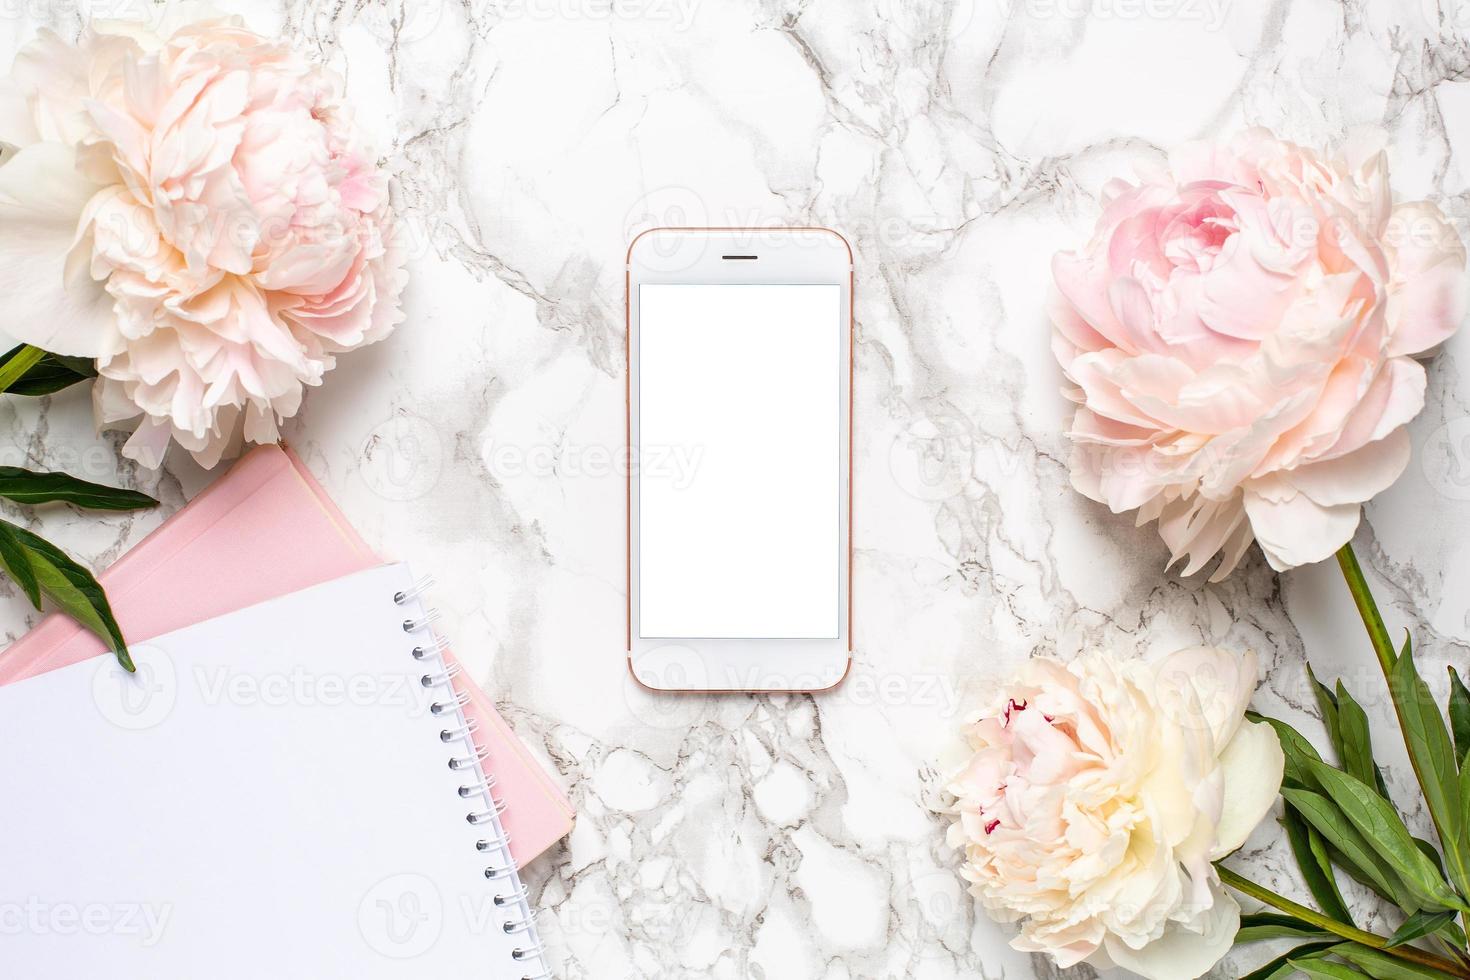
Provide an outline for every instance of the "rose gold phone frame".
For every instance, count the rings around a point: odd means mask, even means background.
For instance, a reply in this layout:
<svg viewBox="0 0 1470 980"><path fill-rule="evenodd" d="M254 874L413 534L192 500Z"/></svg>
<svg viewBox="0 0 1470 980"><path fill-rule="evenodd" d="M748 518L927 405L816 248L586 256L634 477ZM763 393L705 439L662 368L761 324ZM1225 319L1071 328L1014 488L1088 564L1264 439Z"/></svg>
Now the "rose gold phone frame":
<svg viewBox="0 0 1470 980"><path fill-rule="evenodd" d="M625 488L625 641L627 664L630 675L644 689L657 694L815 693L833 690L845 680L852 668L854 594L853 589L853 485L855 346L855 282L851 246L841 234L830 228L810 227L747 228L729 227L652 228L642 231L630 241L625 262L625 452L632 453L632 356L631 289L633 250L637 242L646 235L661 232L724 233L756 236L785 233L820 233L835 236L846 249L848 258L847 282L848 296L847 495L846 585L847 589L847 662L842 674L831 684L821 688L679 689L652 688L642 682L634 669L632 653L633 588L632 535L632 466L628 466Z"/></svg>

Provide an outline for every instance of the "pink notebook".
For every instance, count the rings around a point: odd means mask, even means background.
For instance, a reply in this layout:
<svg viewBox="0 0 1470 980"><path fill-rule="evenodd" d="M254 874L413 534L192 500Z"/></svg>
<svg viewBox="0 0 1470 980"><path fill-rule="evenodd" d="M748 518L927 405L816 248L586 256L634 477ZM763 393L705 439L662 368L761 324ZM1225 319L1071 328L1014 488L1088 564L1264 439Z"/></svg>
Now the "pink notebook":
<svg viewBox="0 0 1470 980"><path fill-rule="evenodd" d="M121 626L130 641L140 641L381 564L295 455L279 446L265 446L254 450L99 576ZM477 744L488 753L486 768L495 775L498 794L507 807L502 819L517 865L525 865L570 831L573 813L569 802L504 721L480 687L460 673L454 684L469 700L464 714L478 724ZM107 648L98 638L61 614L52 614L0 655L0 686L105 653Z"/></svg>

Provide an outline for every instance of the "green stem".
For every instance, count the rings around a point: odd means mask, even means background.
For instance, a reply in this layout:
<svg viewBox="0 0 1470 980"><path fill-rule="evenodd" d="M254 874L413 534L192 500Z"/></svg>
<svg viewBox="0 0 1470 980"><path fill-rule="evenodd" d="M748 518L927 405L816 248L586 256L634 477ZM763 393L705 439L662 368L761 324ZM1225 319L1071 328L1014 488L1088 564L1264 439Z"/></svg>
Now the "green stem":
<svg viewBox="0 0 1470 980"><path fill-rule="evenodd" d="M1440 971L1451 977L1470 978L1470 971L1461 965L1419 948L1405 945L1390 948L1386 937L1364 931L1340 922L1310 908L1295 902L1245 878L1218 863L1215 866L1223 882L1231 887L1264 903L1340 938L1372 948L1387 955Z"/></svg>
<svg viewBox="0 0 1470 980"><path fill-rule="evenodd" d="M1362 570L1350 543L1346 543L1337 551L1337 558L1349 590L1365 626L1386 678L1390 678L1397 656L1391 639Z"/></svg>
<svg viewBox="0 0 1470 980"><path fill-rule="evenodd" d="M13 384L23 376L45 356L45 351L32 345L24 345L10 359L0 366L0 393L8 391Z"/></svg>

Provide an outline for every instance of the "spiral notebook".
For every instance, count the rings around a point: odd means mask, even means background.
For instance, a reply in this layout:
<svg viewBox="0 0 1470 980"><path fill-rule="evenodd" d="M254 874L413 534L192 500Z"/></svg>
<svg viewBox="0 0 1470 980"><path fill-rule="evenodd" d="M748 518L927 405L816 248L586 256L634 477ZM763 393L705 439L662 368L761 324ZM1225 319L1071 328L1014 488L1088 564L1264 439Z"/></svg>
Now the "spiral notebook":
<svg viewBox="0 0 1470 980"><path fill-rule="evenodd" d="M106 654L0 688L0 781L8 801L0 841L0 915L5 975L31 979L105 976L115 980L198 977L231 978L538 978L550 975L501 821L492 772L487 772L452 684L455 667L443 657L420 586L401 563L363 571L132 645L139 671L129 676Z"/></svg>
<svg viewBox="0 0 1470 980"><path fill-rule="evenodd" d="M281 445L258 446L99 575L126 636L136 639L171 632L218 615L383 564L294 454ZM501 796L510 806L504 817L518 864L523 866L569 832L574 812L556 784L496 710L493 702L466 671L455 682L469 698L464 712L480 726L476 743L491 754ZM0 686L97 656L107 649L95 635L61 613L54 613L0 654Z"/></svg>

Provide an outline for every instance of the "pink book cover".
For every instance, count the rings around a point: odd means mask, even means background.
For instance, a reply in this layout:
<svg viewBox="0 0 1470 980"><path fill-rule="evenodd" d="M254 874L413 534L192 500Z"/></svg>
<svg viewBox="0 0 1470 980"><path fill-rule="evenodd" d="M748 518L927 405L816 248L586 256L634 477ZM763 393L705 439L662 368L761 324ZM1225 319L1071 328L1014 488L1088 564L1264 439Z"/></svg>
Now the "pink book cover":
<svg viewBox="0 0 1470 980"><path fill-rule="evenodd" d="M97 577L105 588L116 617L130 641L140 641L382 563L292 452L280 446L263 446L247 454L225 474ZM464 713L480 727L475 740L488 754L487 769L495 775L498 794L507 807L502 819L517 863L523 866L571 830L572 806L512 731L478 685L461 672L454 684L469 700ZM51 614L0 656L0 684L8 684L108 652L103 642L62 614Z"/></svg>

